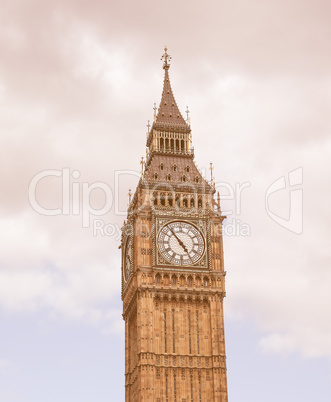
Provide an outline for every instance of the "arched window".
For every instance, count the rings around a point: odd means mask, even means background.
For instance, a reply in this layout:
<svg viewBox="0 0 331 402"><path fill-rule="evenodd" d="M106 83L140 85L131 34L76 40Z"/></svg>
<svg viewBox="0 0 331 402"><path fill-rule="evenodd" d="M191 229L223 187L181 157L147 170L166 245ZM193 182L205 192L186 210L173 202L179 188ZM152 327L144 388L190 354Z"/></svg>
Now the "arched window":
<svg viewBox="0 0 331 402"><path fill-rule="evenodd" d="M195 183L199 183L199 178L197 175L195 178Z"/></svg>
<svg viewBox="0 0 331 402"><path fill-rule="evenodd" d="M198 208L202 208L202 197L199 197L198 200Z"/></svg>
<svg viewBox="0 0 331 402"><path fill-rule="evenodd" d="M170 181L171 181L171 174L168 174L167 176L167 180Z"/></svg>
<svg viewBox="0 0 331 402"><path fill-rule="evenodd" d="M186 276L182 275L180 277L180 286L185 286L185 277Z"/></svg>
<svg viewBox="0 0 331 402"><path fill-rule="evenodd" d="M153 194L153 203L155 206L158 205L158 194L159 193L155 192Z"/></svg>
<svg viewBox="0 0 331 402"><path fill-rule="evenodd" d="M163 206L165 206L165 193L161 193L160 196L160 204Z"/></svg>
<svg viewBox="0 0 331 402"><path fill-rule="evenodd" d="M183 199L183 206L184 208L188 208L188 200L186 196L184 196Z"/></svg>
<svg viewBox="0 0 331 402"><path fill-rule="evenodd" d="M158 285L160 285L161 281L161 275L159 274L158 273L155 277L155 283Z"/></svg>
<svg viewBox="0 0 331 402"><path fill-rule="evenodd" d="M207 277L204 277L203 281L203 285L204 287L208 287L209 283L209 281Z"/></svg>
<svg viewBox="0 0 331 402"><path fill-rule="evenodd" d="M173 205L173 197L172 193L169 193L168 196L168 205L172 207Z"/></svg>
<svg viewBox="0 0 331 402"><path fill-rule="evenodd" d="M160 140L160 150L163 151L164 149L164 140L162 137Z"/></svg>
<svg viewBox="0 0 331 402"><path fill-rule="evenodd" d="M158 178L158 173L154 173L154 179L157 180Z"/></svg>
<svg viewBox="0 0 331 402"><path fill-rule="evenodd" d="M189 173L190 171L190 167L188 166L185 167L185 172Z"/></svg>
<svg viewBox="0 0 331 402"><path fill-rule="evenodd" d="M196 286L199 286L197 287L201 286L201 280L200 276L197 276L195 280Z"/></svg>
<svg viewBox="0 0 331 402"><path fill-rule="evenodd" d="M171 151L174 151L174 139L171 139L170 142Z"/></svg>
<svg viewBox="0 0 331 402"><path fill-rule="evenodd" d="M177 166L175 163L173 166L173 171L177 171Z"/></svg>
<svg viewBox="0 0 331 402"><path fill-rule="evenodd" d="M186 176L184 174L182 177L182 182L186 182L187 180Z"/></svg>
<svg viewBox="0 0 331 402"><path fill-rule="evenodd" d="M177 279L176 275L172 275L171 280L171 284L172 286L176 286L177 282Z"/></svg>
<svg viewBox="0 0 331 402"><path fill-rule="evenodd" d="M165 276L164 274L163 281L165 285L169 285L169 276L166 274Z"/></svg>
<svg viewBox="0 0 331 402"><path fill-rule="evenodd" d="M164 165L162 162L160 165L160 170L164 170Z"/></svg>
<svg viewBox="0 0 331 402"><path fill-rule="evenodd" d="M189 276L187 282L189 287L192 287L193 283L193 279L192 276Z"/></svg>
<svg viewBox="0 0 331 402"><path fill-rule="evenodd" d="M191 196L190 203L190 207L193 208L194 208L195 204L194 198L192 197Z"/></svg>

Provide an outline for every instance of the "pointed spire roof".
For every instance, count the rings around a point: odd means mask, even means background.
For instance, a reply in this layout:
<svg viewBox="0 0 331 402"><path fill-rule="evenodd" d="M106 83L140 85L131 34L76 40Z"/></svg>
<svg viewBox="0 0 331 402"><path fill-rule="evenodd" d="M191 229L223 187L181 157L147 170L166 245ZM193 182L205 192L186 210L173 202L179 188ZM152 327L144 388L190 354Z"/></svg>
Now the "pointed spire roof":
<svg viewBox="0 0 331 402"><path fill-rule="evenodd" d="M163 90L162 97L156 118L156 123L175 124L175 125L179 124L187 127L188 126L186 122L180 112L175 100L172 90L169 77L169 70L170 66L169 62L171 58L167 52L167 47L164 48L165 52L160 60L164 59L163 69L165 70Z"/></svg>
<svg viewBox="0 0 331 402"><path fill-rule="evenodd" d="M154 107L154 121L150 130L148 129L146 146L150 147L152 140L154 130L185 133L189 134L191 131L189 121L185 121L181 113L180 112L174 97L171 86L169 76L169 72L171 56L167 52L167 47L164 48L165 52L162 57L163 63L163 69L165 70L162 96L159 108Z"/></svg>

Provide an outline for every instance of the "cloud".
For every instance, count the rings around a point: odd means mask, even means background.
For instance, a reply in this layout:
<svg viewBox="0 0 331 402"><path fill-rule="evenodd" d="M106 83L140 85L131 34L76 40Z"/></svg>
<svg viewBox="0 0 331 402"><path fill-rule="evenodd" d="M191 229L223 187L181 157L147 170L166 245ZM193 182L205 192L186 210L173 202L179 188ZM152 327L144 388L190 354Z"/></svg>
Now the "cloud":
<svg viewBox="0 0 331 402"><path fill-rule="evenodd" d="M259 343L260 348L265 352L271 353L282 354L286 354L296 349L296 345L292 338L290 340L289 336L277 334L273 334L261 339Z"/></svg>
<svg viewBox="0 0 331 402"><path fill-rule="evenodd" d="M94 325L101 326L109 320L109 310L106 306L110 301L112 296L117 293L117 288L119 284L118 275L106 265L100 266L80 267L74 271L70 266L67 270L47 266L33 269L17 270L1 269L0 274L0 305L5 311L22 313L45 312L51 317L62 317L73 320L79 320ZM117 317L121 317L120 311L116 310Z"/></svg>
<svg viewBox="0 0 331 402"><path fill-rule="evenodd" d="M0 219L2 251L0 257L0 307L4 310L11 313L29 313L46 312L50 318L54 317L81 321L93 325L109 328L109 305L114 299L119 297L120 287L120 260L118 251L112 253L111 248L107 247L113 238L107 236L94 238L92 229L83 229L80 220L73 220L68 217L61 217L57 220L48 221L49 217L44 217L32 212ZM121 318L121 311L112 306L111 311L116 311L117 316ZM71 226L69 221L73 221Z"/></svg>
<svg viewBox="0 0 331 402"><path fill-rule="evenodd" d="M320 146L311 147L310 143L291 148L294 161L298 161L304 170L303 195L304 208L303 225L303 233L298 236L284 229L271 220L266 213L264 203L265 191L272 182L282 175L287 176L292 162L292 168L296 166L287 155L288 150L285 151L285 159L279 159L279 165L262 171L258 171L243 199L241 220L250 225L251 236L244 238L225 238L225 257L227 274L228 314L235 319L254 319L261 332L260 346L263 351L286 354L292 352L300 353L304 357L331 356L331 346L328 335L331 329L329 322L331 300L328 288L331 278L329 269L330 251L328 244L328 228L331 223L331 216L326 202L329 198L327 161L331 142L323 139ZM285 190L273 199L270 205L274 212L284 217L289 216L289 190Z"/></svg>
<svg viewBox="0 0 331 402"><path fill-rule="evenodd" d="M46 169L80 170L81 176L75 183L103 181L114 189L114 170L139 169L139 159L145 152L146 121L152 118L152 104L160 99L163 79L159 57L166 42L173 57L170 73L175 95L182 111L189 104L198 167L206 167L214 160L216 180L232 184L249 182L251 186L243 191L241 215L229 215L228 224L234 217L250 225L251 236L225 238L225 259L227 272L227 309L229 316L254 319L262 332L260 346L265 352L282 353L298 352L305 356L331 355L330 345L327 337L331 302L328 290L330 257L328 235L331 222L329 209L330 131L329 111L330 95L330 5L326 2L293 1L282 2L170 2L160 15L160 2L104 2L84 3L73 0L53 3L34 0L28 3L17 1L3 6L1 20L3 35L0 40L0 172L0 307L12 313L46 311L52 316L79 320L100 326L105 333L122 329L116 317L121 314L112 302L120 294L120 254L116 237L94 237L92 228L83 230L80 216L41 216L31 209L28 200L28 186L35 174ZM297 237L281 228L267 216L264 203L265 191L273 181L301 165L304 170L304 234ZM62 194L61 182L54 178L39 184L38 195L41 203L51 208L61 206ZM127 203L127 189L135 186L136 178L127 178L121 183L120 194L115 194L124 210ZM288 192L272 199L271 207L280 214L288 214ZM113 208L104 220L119 227L125 217L116 216ZM222 200L222 210L233 209L233 201ZM94 193L94 201L101 204L103 195Z"/></svg>
<svg viewBox="0 0 331 402"><path fill-rule="evenodd" d="M0 372L3 373L3 372L12 370L15 366L16 365L12 362L6 359L0 359Z"/></svg>

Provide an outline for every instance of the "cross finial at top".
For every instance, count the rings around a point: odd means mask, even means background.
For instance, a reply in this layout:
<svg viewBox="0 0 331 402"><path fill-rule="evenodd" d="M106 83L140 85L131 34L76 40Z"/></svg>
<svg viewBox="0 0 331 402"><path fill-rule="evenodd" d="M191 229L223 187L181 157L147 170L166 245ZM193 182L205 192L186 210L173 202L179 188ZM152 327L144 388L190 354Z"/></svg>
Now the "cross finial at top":
<svg viewBox="0 0 331 402"><path fill-rule="evenodd" d="M167 52L167 46L165 46L164 51L165 51L161 58L161 60L163 60L164 61L163 66L164 69L169 69L170 65L168 62L170 62L172 58L171 57Z"/></svg>

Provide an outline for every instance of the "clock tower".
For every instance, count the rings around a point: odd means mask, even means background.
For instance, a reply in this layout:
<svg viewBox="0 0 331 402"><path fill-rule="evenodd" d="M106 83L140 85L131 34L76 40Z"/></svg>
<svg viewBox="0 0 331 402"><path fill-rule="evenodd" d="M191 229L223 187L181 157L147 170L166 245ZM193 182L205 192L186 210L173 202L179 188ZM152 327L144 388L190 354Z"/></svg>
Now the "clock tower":
<svg viewBox="0 0 331 402"><path fill-rule="evenodd" d="M141 177L128 209L127 219L122 229L122 286L123 316L125 323L125 402L228 402L227 389L223 307L223 299L225 295L222 231L222 222L225 217L221 214L219 195L216 202L213 178L208 182L202 177L195 163L189 119L183 119L176 103L169 80L170 57L166 48L163 57L164 80L162 98L158 109L154 108L154 121L147 137L147 154Z"/></svg>

